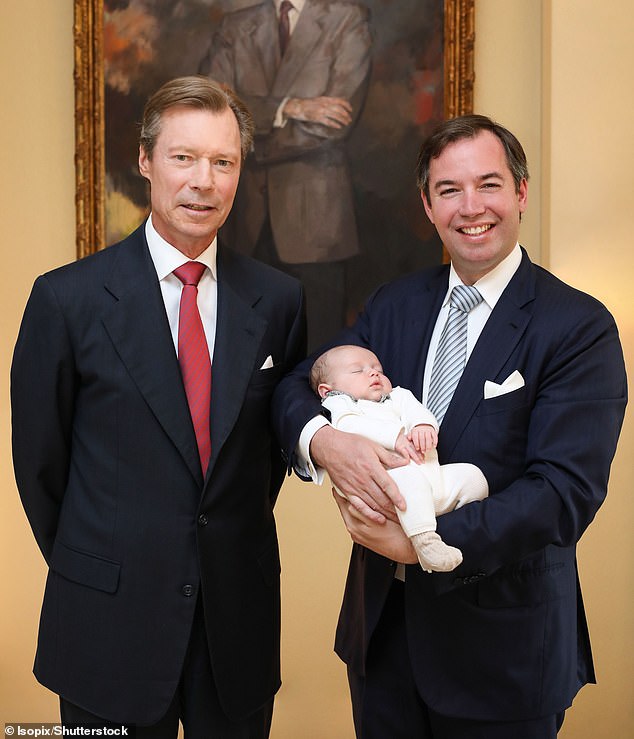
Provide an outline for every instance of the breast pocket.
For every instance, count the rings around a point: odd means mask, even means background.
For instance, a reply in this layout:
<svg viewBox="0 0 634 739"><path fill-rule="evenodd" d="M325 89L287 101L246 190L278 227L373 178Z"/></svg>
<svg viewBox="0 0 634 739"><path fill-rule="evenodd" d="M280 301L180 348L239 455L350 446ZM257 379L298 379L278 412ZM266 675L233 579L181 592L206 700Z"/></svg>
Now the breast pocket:
<svg viewBox="0 0 634 739"><path fill-rule="evenodd" d="M533 403L527 388L523 387L517 390L497 397L481 400L469 425L470 433L466 435L460 452L466 460L472 461L480 467L488 480L491 491L503 489L518 476L525 465L527 443ZM463 461L462 456L454 461Z"/></svg>
<svg viewBox="0 0 634 739"><path fill-rule="evenodd" d="M529 404L529 397L528 388L525 386L518 389L493 398L483 399L480 404L477 411L477 416L485 416L491 414L502 413L516 411L522 408L528 408Z"/></svg>
<svg viewBox="0 0 634 739"><path fill-rule="evenodd" d="M275 365L265 369L257 369L252 375L249 384L250 387L265 388L269 387L274 388L282 377L283 369L281 365Z"/></svg>

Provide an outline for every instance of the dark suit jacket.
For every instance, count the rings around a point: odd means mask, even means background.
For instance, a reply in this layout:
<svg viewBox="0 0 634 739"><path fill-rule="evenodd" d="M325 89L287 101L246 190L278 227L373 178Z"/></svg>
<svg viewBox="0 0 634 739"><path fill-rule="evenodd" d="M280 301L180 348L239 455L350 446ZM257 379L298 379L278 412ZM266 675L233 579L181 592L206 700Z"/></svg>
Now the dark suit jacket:
<svg viewBox="0 0 634 739"><path fill-rule="evenodd" d="M141 227L120 244L40 277L35 284L25 312L12 366L13 442L15 472L24 507L49 569L41 619L35 673L40 682L77 705L117 722L152 723L161 718L175 692L186 651L197 598L202 599L213 668L222 706L230 716L245 716L267 701L279 687L280 567L273 508L285 468L270 433L270 399L279 377L302 357L304 337L302 290L298 282L268 267L220 247L218 251L218 307L211 408L212 454L206 480L202 478L193 428L157 277ZM276 366L261 370L269 354Z"/></svg>
<svg viewBox="0 0 634 739"><path fill-rule="evenodd" d="M289 120L284 127L273 127L276 112L285 97L309 98L323 96L342 97L351 101L355 121L361 111L369 77L371 41L368 20L368 9L360 3L340 0L309 0L303 8L284 57L280 59L277 17L273 1L267 1L226 15L200 67L201 72L232 87L250 108L256 124L254 151L246 160L229 226L233 229L235 247L249 254L253 253L264 220L268 215L280 259L288 263L309 263L341 260L359 253L351 178L344 147L344 138L351 132L354 122L341 130L314 123Z"/></svg>
<svg viewBox="0 0 634 739"><path fill-rule="evenodd" d="M626 402L626 376L616 325L603 305L532 264L524 252L521 265L495 307L471 355L441 427L438 448L440 463L469 462L480 466L489 483L491 497L438 518L438 532L446 542L462 549L464 561L454 572L426 574L417 566L407 567L405 600L408 636L415 676L421 696L432 709L444 715L493 720L523 720L565 710L581 685L594 680L591 650L577 574L575 547L603 500ZM407 387L420 397L429 342L448 282L448 266L403 278L375 292L354 327L336 341L369 346L377 354L393 384ZM363 674L366 651L394 575L393 563L355 544L336 639L337 653L356 671ZM278 388L274 401L275 419L290 454L304 424L320 407L304 385L308 360ZM484 381L502 382L516 369L524 376L525 388L485 401Z"/></svg>

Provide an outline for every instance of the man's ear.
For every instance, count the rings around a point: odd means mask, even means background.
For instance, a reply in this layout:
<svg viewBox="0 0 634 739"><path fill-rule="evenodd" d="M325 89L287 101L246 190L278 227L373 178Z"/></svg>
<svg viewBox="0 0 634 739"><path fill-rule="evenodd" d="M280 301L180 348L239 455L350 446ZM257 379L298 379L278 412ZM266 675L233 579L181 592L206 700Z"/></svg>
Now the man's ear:
<svg viewBox="0 0 634 739"><path fill-rule="evenodd" d="M329 385L325 383L320 383L318 386L317 391L319 395L321 398L325 398L328 392L332 391L332 386Z"/></svg>
<svg viewBox="0 0 634 739"><path fill-rule="evenodd" d="M143 146L139 146L138 168L141 175L147 179L149 179L149 171L148 166L150 160Z"/></svg>
<svg viewBox="0 0 634 739"><path fill-rule="evenodd" d="M420 196L421 194L421 199L423 203L425 211L431 223L434 224L434 218L433 218L431 206L426 197L423 191L421 189Z"/></svg>

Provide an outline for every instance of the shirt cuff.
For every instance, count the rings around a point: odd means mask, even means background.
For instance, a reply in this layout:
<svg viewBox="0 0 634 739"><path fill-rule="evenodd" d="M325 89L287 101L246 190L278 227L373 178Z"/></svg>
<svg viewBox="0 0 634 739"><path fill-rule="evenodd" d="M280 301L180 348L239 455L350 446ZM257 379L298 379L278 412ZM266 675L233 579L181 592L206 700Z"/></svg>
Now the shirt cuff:
<svg viewBox="0 0 634 739"><path fill-rule="evenodd" d="M319 415L311 419L304 427L301 433L296 449L296 455L295 468L298 474L306 478L310 478L315 484L321 485L325 475L325 470L315 466L310 456L310 444L315 433L324 426L330 425L324 416Z"/></svg>
<svg viewBox="0 0 634 739"><path fill-rule="evenodd" d="M287 95L282 101L278 107L276 113L273 123L273 128L281 128L285 127L288 119L283 115L283 111L284 107L290 98Z"/></svg>

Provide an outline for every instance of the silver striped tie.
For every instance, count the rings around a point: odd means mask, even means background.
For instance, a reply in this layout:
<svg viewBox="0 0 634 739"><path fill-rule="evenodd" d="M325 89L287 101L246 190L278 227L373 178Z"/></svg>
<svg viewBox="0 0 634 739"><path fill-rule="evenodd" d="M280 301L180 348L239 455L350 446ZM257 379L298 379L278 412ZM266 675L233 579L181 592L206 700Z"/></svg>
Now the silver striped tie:
<svg viewBox="0 0 634 739"><path fill-rule="evenodd" d="M427 404L428 408L435 416L439 424L442 421L464 368L465 364L467 343L467 317L469 312L484 299L474 286L457 285L452 290L450 298L450 308L448 318L441 335L434 362L431 377Z"/></svg>

